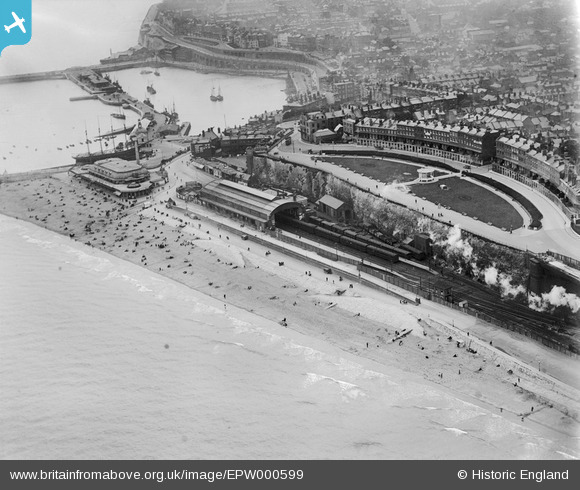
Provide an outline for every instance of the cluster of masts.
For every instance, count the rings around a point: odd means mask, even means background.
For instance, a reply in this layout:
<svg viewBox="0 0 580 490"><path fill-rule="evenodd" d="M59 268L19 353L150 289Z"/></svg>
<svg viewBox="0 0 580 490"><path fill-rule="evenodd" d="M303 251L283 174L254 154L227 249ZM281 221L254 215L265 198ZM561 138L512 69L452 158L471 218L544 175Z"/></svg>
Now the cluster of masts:
<svg viewBox="0 0 580 490"><path fill-rule="evenodd" d="M218 93L216 96L215 91L215 87L213 87L212 90L212 92L210 96L210 100L213 101L223 101L223 97L221 93L221 87L218 87Z"/></svg>

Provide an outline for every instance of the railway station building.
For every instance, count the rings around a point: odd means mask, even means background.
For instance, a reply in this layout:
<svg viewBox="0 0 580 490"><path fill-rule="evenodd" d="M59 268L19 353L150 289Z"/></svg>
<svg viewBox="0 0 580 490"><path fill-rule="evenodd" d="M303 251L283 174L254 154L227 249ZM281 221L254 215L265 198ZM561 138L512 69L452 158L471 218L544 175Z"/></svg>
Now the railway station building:
<svg viewBox="0 0 580 490"><path fill-rule="evenodd" d="M202 204L209 208L253 226L261 231L274 227L276 223L276 214L283 213L296 217L303 207L297 196L285 197L275 191L264 191L233 182L222 180L217 180L209 183L202 188L198 198Z"/></svg>

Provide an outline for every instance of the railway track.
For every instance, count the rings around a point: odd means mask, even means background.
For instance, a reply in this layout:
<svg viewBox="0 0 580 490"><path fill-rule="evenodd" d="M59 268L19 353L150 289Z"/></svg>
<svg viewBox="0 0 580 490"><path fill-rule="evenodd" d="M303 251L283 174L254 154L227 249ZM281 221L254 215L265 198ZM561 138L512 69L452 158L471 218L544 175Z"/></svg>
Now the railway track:
<svg viewBox="0 0 580 490"><path fill-rule="evenodd" d="M286 231L360 258L364 264L396 277L408 285L419 289L425 293L438 294L437 288L443 284L451 289L451 302L456 303L467 301L468 308L480 314L485 318L484 314L514 330L533 333L537 337L556 342L566 346L571 345L574 352L580 352L580 344L570 336L565 334L567 326L561 325L560 320L547 313L534 311L514 301L503 299L500 294L487 286L453 273L439 274L400 260L396 262L383 260L324 237L309 233L303 229L297 229L290 223L278 223L279 227Z"/></svg>

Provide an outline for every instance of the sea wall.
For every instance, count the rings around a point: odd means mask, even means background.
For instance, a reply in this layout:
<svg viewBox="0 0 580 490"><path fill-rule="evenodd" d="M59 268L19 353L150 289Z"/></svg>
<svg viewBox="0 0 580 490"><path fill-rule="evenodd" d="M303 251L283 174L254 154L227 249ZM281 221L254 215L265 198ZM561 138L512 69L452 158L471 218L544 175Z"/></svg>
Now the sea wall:
<svg viewBox="0 0 580 490"><path fill-rule="evenodd" d="M61 166L43 169L26 172L16 173L6 173L0 176L0 183L18 182L32 180L45 179L53 175L61 173L66 172L71 169L75 165L65 165Z"/></svg>

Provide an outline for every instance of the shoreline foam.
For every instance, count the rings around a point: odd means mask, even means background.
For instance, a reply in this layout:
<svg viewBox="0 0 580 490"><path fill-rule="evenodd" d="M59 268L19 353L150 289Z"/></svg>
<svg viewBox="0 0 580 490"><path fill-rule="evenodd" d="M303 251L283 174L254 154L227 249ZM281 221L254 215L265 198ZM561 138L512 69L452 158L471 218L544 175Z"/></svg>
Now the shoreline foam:
<svg viewBox="0 0 580 490"><path fill-rule="evenodd" d="M126 208L112 199L94 191L63 174L55 178L0 185L0 213L42 226L62 235L73 234L75 239L176 281L215 299L277 322L287 319L288 328L327 342L357 356L397 368L449 389L463 399L497 411L513 422L539 416L529 411L530 400L545 406L550 414L550 430L561 431L563 427L577 426L578 401L538 382L532 371L507 376L505 367L496 367L496 358L487 354L470 355L447 340L444 333L416 320L425 313L416 306L396 304L397 300L355 284L348 294L339 298L333 294L336 286L326 282L323 272L312 270L312 277L304 274L304 264L284 256L285 268L277 265L280 254L264 255L261 247L253 242L243 242L237 237L220 237L220 229L203 221L192 221L183 228L177 228L178 221L170 217L168 211L157 203L144 212L140 207ZM554 353L554 361L547 360L545 366L560 364L564 366L558 378L570 377L575 361ZM507 340L507 332L491 332L494 343L511 354L519 351ZM411 327L415 331L401 344L390 342L398 330ZM528 343L527 348L544 355L543 347ZM516 387L510 387L517 376L524 380ZM478 325L469 325L469 330L476 334ZM91 221L92 232L88 233L84 226ZM328 303L337 303L337 307L326 309ZM542 421L544 425L547 411L543 410ZM569 388L574 397L576 388Z"/></svg>

